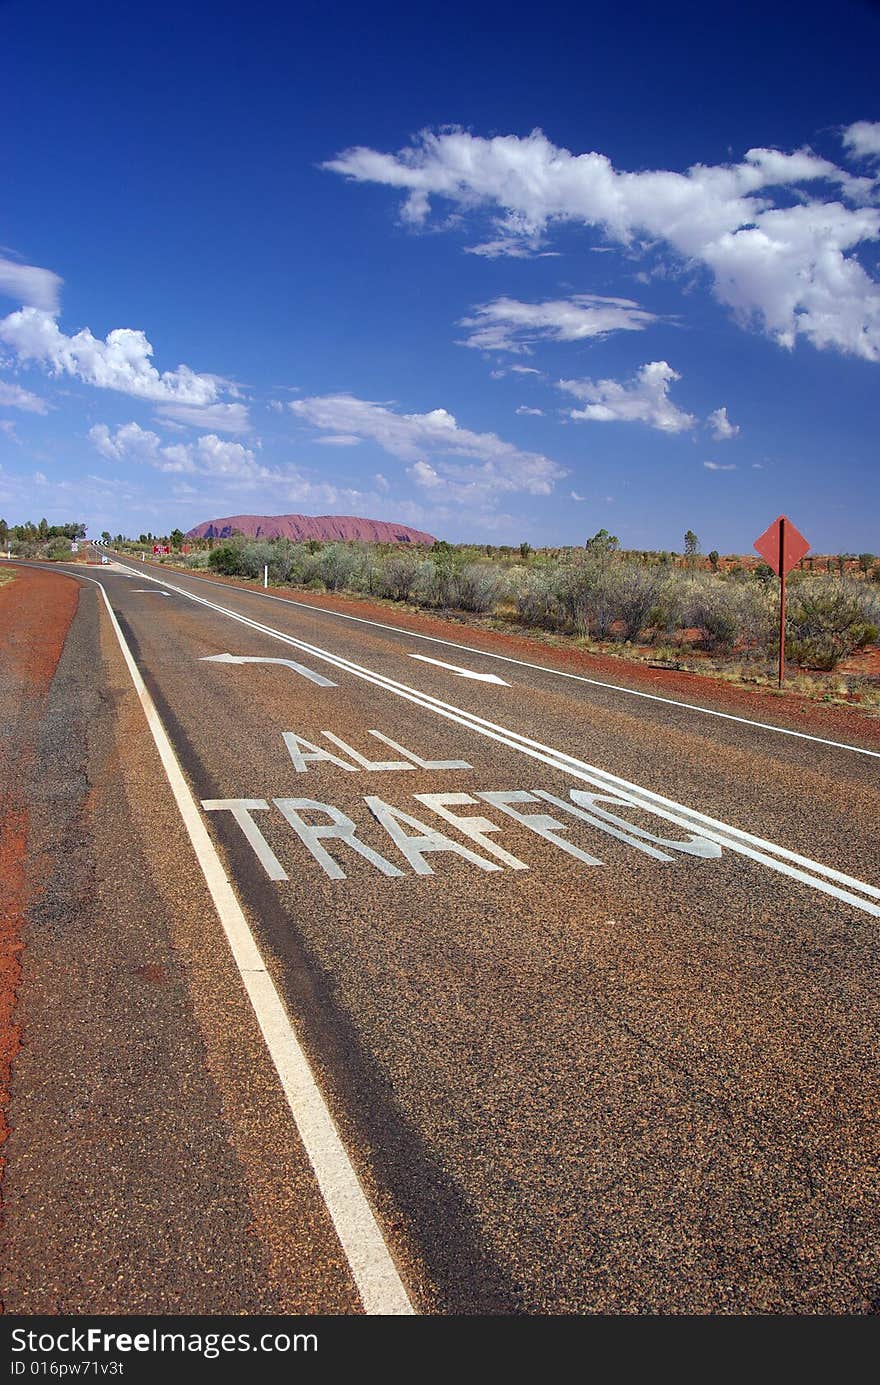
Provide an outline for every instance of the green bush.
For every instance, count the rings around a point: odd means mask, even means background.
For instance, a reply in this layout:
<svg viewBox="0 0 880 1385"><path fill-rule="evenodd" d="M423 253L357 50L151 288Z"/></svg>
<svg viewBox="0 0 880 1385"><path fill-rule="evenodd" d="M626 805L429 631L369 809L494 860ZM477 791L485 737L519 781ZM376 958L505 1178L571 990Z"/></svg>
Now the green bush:
<svg viewBox="0 0 880 1385"><path fill-rule="evenodd" d="M878 638L878 625L868 619L858 593L853 591L852 584L815 577L804 580L793 588L788 603L786 629L786 657L808 668L829 671L854 651L876 642Z"/></svg>

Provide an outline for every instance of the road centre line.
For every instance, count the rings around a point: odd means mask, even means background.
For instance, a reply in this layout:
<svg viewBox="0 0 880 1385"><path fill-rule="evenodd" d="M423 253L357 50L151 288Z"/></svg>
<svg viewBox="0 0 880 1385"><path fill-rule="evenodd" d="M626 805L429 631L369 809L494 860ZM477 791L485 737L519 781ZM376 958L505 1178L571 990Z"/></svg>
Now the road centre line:
<svg viewBox="0 0 880 1385"><path fill-rule="evenodd" d="M340 619L371 626L415 639L425 640L486 658L497 660L627 695L781 734L858 754L880 759L880 752L820 737L790 728L784 728L752 719L630 688L494 652L476 648L454 641L413 631L384 622L376 621L289 598L285 598L265 592L233 585L233 589L308 611L317 611ZM221 588L227 585L188 573L181 574L188 579ZM129 569L120 563L120 570L131 576L147 577L147 573Z"/></svg>
<svg viewBox="0 0 880 1385"><path fill-rule="evenodd" d="M880 917L880 906L869 900L880 900L879 888L739 828L689 808L655 792L455 706L266 625L159 578L152 577L184 597L259 632L317 658L397 696L556 769L624 798L633 804L725 846L734 851L876 917Z"/></svg>
<svg viewBox="0 0 880 1385"><path fill-rule="evenodd" d="M122 632L103 584L92 577L84 578L98 586L176 802L266 1044L365 1309L368 1315L411 1315L415 1313L372 1210L294 1030L184 776L182 768Z"/></svg>

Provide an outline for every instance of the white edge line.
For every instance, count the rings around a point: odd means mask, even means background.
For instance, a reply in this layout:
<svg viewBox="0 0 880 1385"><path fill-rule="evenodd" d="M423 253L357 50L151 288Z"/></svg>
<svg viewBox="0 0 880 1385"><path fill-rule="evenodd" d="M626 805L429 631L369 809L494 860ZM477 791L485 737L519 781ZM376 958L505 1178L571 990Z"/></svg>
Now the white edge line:
<svg viewBox="0 0 880 1385"><path fill-rule="evenodd" d="M238 622L306 652L400 697L562 771L600 787L629 795L642 807L646 799L660 815L691 829L695 818L707 825L706 835L722 841L731 849L870 914L880 917L880 907L830 882L835 880L867 895L880 899L878 888L734 826L712 818L585 762L418 690L257 621L250 617L175 586L164 579L152 578L196 603L217 611ZM810 876L795 867L802 866L817 874Z"/></svg>
<svg viewBox="0 0 880 1385"><path fill-rule="evenodd" d="M880 752L816 736L793 729L778 726L630 688L581 675L477 648L446 639L417 632L388 623L376 621L289 598L285 598L262 591L229 583L219 583L184 570L175 575L206 583L214 587L232 589L306 610L318 611L324 614L390 631L397 634L441 644L467 653L498 660L631 696L650 700L674 707L734 722L875 758L880 758ZM119 562L120 569L136 576L136 570L127 569ZM154 581L168 580L153 576Z"/></svg>
<svg viewBox="0 0 880 1385"><path fill-rule="evenodd" d="M295 1122L352 1273L367 1315L411 1315L415 1313L359 1180L247 922L184 777L182 768L127 644L102 582L86 577L98 586L171 788L245 988L289 1104Z"/></svg>

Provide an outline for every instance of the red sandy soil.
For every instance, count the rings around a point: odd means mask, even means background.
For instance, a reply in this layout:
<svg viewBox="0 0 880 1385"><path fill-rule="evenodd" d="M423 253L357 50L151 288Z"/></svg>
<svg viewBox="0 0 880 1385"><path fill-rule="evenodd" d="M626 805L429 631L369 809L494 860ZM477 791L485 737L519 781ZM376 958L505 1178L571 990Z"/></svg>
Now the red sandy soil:
<svg viewBox="0 0 880 1385"><path fill-rule="evenodd" d="M610 655L589 652L576 646L551 643L523 634L484 628L465 617L453 618L430 615L347 595L311 592L288 588L269 588L270 594L382 622L403 629L436 636L549 667L557 667L595 679L725 711L760 721L768 721L829 739L851 741L880 749L880 718L858 707L823 702L790 689L742 686L701 674L656 667ZM880 671L880 651L866 651L841 666L839 672L866 676ZM199 571L195 575L223 585L254 589L256 584Z"/></svg>
<svg viewBox="0 0 880 1385"><path fill-rule="evenodd" d="M3 885L0 894L0 1147L10 1133L6 1119L11 1065L22 1041L14 1016L16 996L21 977L21 959L26 913L29 902L26 860L28 829L28 805L21 789L34 753L34 740L44 704L78 602L79 588L74 581L37 569L19 568L13 580L0 586L0 662L4 669L4 683L11 689L21 724L4 767L5 781L0 784L0 879ZM6 1163L0 1155L0 1180Z"/></svg>

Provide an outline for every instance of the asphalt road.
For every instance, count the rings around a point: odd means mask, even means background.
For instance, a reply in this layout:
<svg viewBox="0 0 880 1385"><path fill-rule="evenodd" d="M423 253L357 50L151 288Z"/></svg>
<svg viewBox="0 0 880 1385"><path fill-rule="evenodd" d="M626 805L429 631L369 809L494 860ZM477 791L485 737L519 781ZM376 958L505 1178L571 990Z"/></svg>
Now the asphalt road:
<svg viewBox="0 0 880 1385"><path fill-rule="evenodd" d="M93 1106L119 1078L112 1047L159 1054L162 1090L137 1073L105 1115L120 1149L117 1185L92 1176L86 1213L53 1240L25 1192L59 1104L55 1086L26 1078L44 1100L10 1140L11 1311L47 1311L30 1264L40 1235L59 1283L93 1231L103 1200L131 1225L105 1221L88 1263L101 1265L130 1240L146 1258L140 1301L150 1311L407 1311L426 1313L868 1313L880 1310L880 1172L877 1092L880 756L856 745L840 746L648 698L282 600L132 563L90 572L101 584L243 914L376 1221L372 1229L339 1189L349 1173L312 1174L314 1130L296 1128L248 1002L248 962L236 968L97 586L87 583L67 647L97 705L83 753L91 792L100 798L88 870L97 882L89 947L120 952L119 976L140 964L161 968L150 1008L138 993L105 1001L92 1036ZM56 1303L112 1305L113 1276L105 1266L92 1299L60 1283ZM140 1105L149 1165L126 1202ZM212 1242L235 1258L207 1307ZM46 1003L40 1069L60 1042ZM160 1054L171 1034L182 1068ZM65 1018L65 1045L82 1025Z"/></svg>

